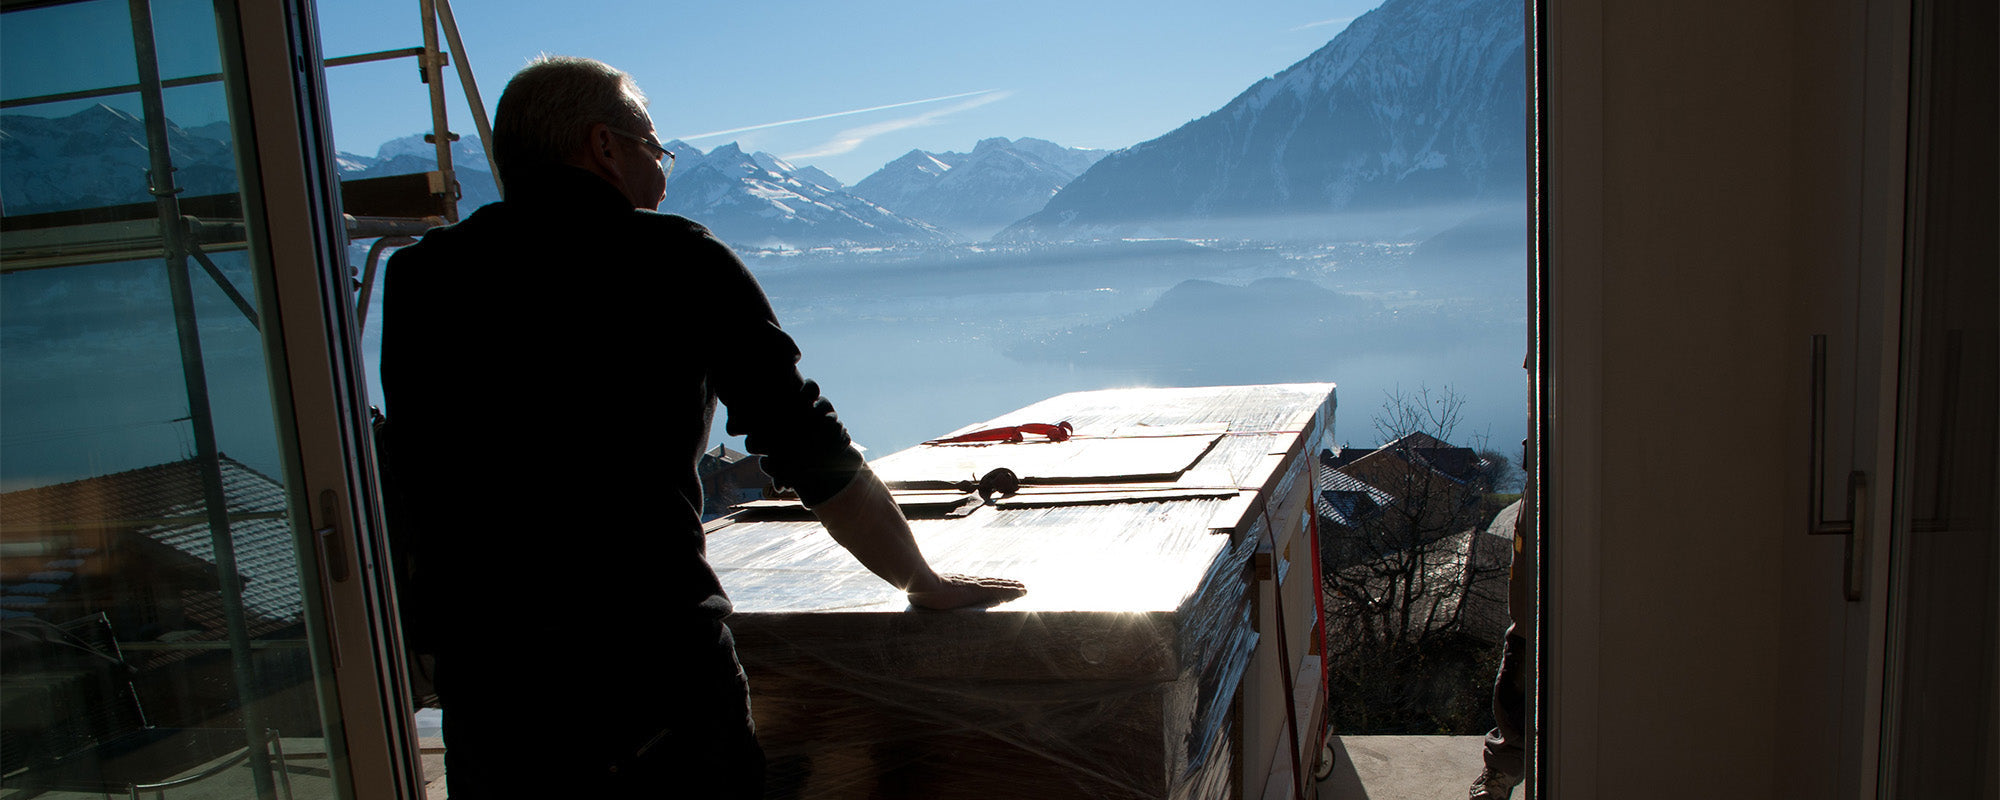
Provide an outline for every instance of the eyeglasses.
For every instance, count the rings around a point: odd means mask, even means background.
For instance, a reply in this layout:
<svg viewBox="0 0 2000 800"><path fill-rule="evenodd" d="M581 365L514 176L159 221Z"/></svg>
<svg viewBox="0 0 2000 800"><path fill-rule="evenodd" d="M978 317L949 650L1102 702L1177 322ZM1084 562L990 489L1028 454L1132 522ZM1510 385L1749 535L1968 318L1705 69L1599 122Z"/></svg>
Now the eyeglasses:
<svg viewBox="0 0 2000 800"><path fill-rule="evenodd" d="M649 149L657 152L656 159L664 163L667 172L670 176L675 160L675 154L649 137L614 128L608 128L609 131L617 135L640 143Z"/></svg>

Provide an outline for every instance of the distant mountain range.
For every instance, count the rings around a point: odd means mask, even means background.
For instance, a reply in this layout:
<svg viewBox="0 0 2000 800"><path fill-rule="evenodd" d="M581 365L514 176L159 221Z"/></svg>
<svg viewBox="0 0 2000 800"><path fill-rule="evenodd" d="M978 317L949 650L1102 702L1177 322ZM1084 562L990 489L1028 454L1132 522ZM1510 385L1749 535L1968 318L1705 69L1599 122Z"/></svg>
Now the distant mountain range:
<svg viewBox="0 0 2000 800"><path fill-rule="evenodd" d="M343 180L349 180L428 172L437 168L435 144L425 141L423 134L414 134L385 142L373 157L344 152L337 153L336 159ZM452 166L460 187L460 207L462 217L481 205L499 200L501 195L486 158L482 142L475 136L464 136L452 144Z"/></svg>
<svg viewBox="0 0 2000 800"><path fill-rule="evenodd" d="M1072 149L1041 140L996 138L981 141L970 154L912 152L850 188L817 167L796 165L765 152L744 153L735 143L725 144L707 153L679 139L664 144L676 154L676 165L660 209L701 221L734 247L805 248L821 246L942 243L983 238L1041 207L1060 187L1109 151ZM431 170L433 146L417 135L386 142L374 157L340 154L342 176L360 178ZM454 144L454 157L464 197L462 208L469 209L498 198L477 138L467 137ZM915 177L908 163L919 160L935 164L936 175Z"/></svg>
<svg viewBox="0 0 2000 800"><path fill-rule="evenodd" d="M678 160L661 209L702 221L735 247L768 248L946 243L996 238L1028 241L1145 235L1240 235L1262 239L1299 231L1328 232L1299 217L1524 199L1526 182L1526 72L1522 10L1515 0L1387 0L1308 57L1251 87L1220 109L1157 138L1110 154L1031 138L979 140L970 153L911 151L851 187L814 167L726 144L706 153L684 142L668 143ZM144 127L131 115L100 104L63 119L0 115L0 203L11 214L146 201ZM189 130L169 126L178 184L193 194L232 191L236 174L225 124ZM421 172L434 168L434 147L412 135L383 144L374 156L338 154L343 179ZM500 198L477 138L466 137L452 146L465 210Z"/></svg>
<svg viewBox="0 0 2000 800"><path fill-rule="evenodd" d="M853 186L851 192L902 214L937 224L967 239L983 240L1015 221L1039 210L1061 189L1110 151L1067 148L1049 141L1025 137L1017 140L994 138L979 141L971 153L911 151Z"/></svg>
<svg viewBox="0 0 2000 800"><path fill-rule="evenodd" d="M745 153L733 143L707 153L680 141L669 143L678 160L661 209L702 221L735 247L800 248L833 245L940 244L963 238L910 214L900 214L850 191L840 181L812 166L796 166L767 153ZM25 115L0 115L0 207L12 215L147 202L149 161L143 122L134 115L100 104L56 120ZM976 212L950 218L959 225L974 217L994 229L1035 208L1098 154L1069 150L1040 140L982 142L973 154L946 153L942 156L990 179L957 179L949 184L1007 210L980 217ZM234 192L239 186L226 122L185 130L168 122L176 185L190 196ZM339 152L335 160L343 181L426 172L436 168L435 147L418 134L387 141L373 155ZM451 146L464 212L501 199L479 139L466 136ZM981 206L966 199L953 204L943 188L911 193L938 209ZM888 185L886 179L871 179L870 186Z"/></svg>
<svg viewBox="0 0 2000 800"><path fill-rule="evenodd" d="M1220 109L1158 138L1112 154L1070 183L1040 211L1006 230L1001 238L1035 240L1153 232L1218 233L1241 228L1240 224L1340 212L1380 211L1482 201L1523 201L1526 187L1526 71L1522 6L1513 0L1391 0L1358 18L1321 50L1250 88Z"/></svg>
<svg viewBox="0 0 2000 800"><path fill-rule="evenodd" d="M1422 352L1493 335L1478 320L1440 308L1409 307L1392 308L1379 299L1329 290L1310 280L1274 277L1255 280L1243 287L1199 278L1178 282L1147 307L1118 319L1053 331L1011 344L1006 354L1021 361L1109 367L1157 375L1186 374L1191 371L1228 382L1260 383L1275 379L1267 354L1274 351L1272 342L1287 342L1288 352L1337 354L1356 353L1381 354Z"/></svg>
<svg viewBox="0 0 2000 800"><path fill-rule="evenodd" d="M660 210L682 215L708 226L724 241L736 247L774 248L903 243L939 244L951 241L950 235L935 226L900 215L845 191L839 182L814 167L798 167L766 153L746 154L732 142L707 153L678 140L666 144L676 155L676 169L668 181Z"/></svg>
<svg viewBox="0 0 2000 800"><path fill-rule="evenodd" d="M8 216L148 202L153 199L148 190L149 155L145 127L140 118L101 103L68 116L55 119L16 114L0 115L0 206ZM238 188L233 150L225 141L213 137L214 126L190 131L169 123L167 127L169 150L175 167L174 184L190 197L233 192ZM89 153L90 158L77 158L78 153Z"/></svg>
<svg viewBox="0 0 2000 800"><path fill-rule="evenodd" d="M849 188L817 167L795 165L765 152L745 153L733 142L707 153L679 139L664 144L676 154L676 165L660 209L700 221L733 246L771 249L853 245L932 244L981 239L1043 206L1051 195L1109 151L1068 148L1044 140L992 138L979 142L971 153L913 151ZM342 153L339 160L344 177L361 178L430 170L434 165L433 146L415 135L385 143L373 157ZM467 137L454 144L454 158L464 198L462 209L498 199L477 138Z"/></svg>

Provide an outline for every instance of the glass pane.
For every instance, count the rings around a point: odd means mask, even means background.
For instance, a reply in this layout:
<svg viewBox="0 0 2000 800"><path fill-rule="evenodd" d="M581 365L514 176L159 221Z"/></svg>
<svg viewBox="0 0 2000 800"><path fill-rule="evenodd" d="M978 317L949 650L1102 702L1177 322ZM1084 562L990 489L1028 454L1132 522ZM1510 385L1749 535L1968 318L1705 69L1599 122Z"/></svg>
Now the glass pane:
<svg viewBox="0 0 2000 800"><path fill-rule="evenodd" d="M332 796L322 682L331 680L312 641L308 539L292 504L291 439L278 428L267 348L273 335L259 288L270 267L247 249L237 153L241 131L232 126L213 3L168 0L152 5L149 26L136 35L127 2L90 2L7 13L0 29L5 66L0 193L5 235L0 262L0 627L1 786L50 797L124 795L136 788L187 782L177 793L217 797ZM171 88L134 89L153 73ZM175 192L164 210L151 189ZM164 141L167 164L159 164L153 144Z"/></svg>

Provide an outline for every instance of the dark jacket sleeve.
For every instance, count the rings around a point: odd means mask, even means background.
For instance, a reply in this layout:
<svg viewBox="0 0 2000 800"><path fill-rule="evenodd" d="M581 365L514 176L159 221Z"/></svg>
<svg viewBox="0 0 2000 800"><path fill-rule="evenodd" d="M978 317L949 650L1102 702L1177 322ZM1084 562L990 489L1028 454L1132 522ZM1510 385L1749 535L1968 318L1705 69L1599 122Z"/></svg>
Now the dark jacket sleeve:
<svg viewBox="0 0 2000 800"><path fill-rule="evenodd" d="M796 368L801 354L793 339L782 330L764 292L738 257L703 228L694 243L697 260L710 270L715 284L703 309L711 319L702 329L721 332L705 350L710 389L727 409L727 433L745 436L746 449L763 456L763 469L780 485L792 487L809 506L825 500L847 485L864 463L830 404L813 381L806 380Z"/></svg>

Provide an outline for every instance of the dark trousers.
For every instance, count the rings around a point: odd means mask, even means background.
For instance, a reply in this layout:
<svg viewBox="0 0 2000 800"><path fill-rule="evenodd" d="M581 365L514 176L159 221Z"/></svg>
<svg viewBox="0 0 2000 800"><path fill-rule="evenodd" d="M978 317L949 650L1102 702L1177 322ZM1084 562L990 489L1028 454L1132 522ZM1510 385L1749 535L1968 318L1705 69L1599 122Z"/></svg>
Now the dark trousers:
<svg viewBox="0 0 2000 800"><path fill-rule="evenodd" d="M436 684L443 707L447 784L453 800L556 797L759 798L763 793L764 757L751 723L747 685L727 627L714 622L637 652L621 651L616 640L521 636L517 631L504 647L463 647L438 655ZM627 632L625 643L660 632Z"/></svg>
<svg viewBox="0 0 2000 800"><path fill-rule="evenodd" d="M1527 644L1525 638L1517 633L1515 627L1510 626L1505 638L1500 669L1496 675L1493 697L1493 710L1497 726L1486 735L1483 760L1490 771L1519 778L1524 775L1525 737L1525 687L1522 667Z"/></svg>
<svg viewBox="0 0 2000 800"><path fill-rule="evenodd" d="M1496 725L1486 736L1483 760L1490 771L1519 779L1525 777L1526 675L1523 664L1527 654L1528 621L1533 619L1532 577L1535 569L1536 539L1535 530L1525 510L1516 519L1513 534L1514 554L1509 573L1509 607L1511 622L1505 636L1501 663L1494 682L1493 709Z"/></svg>

